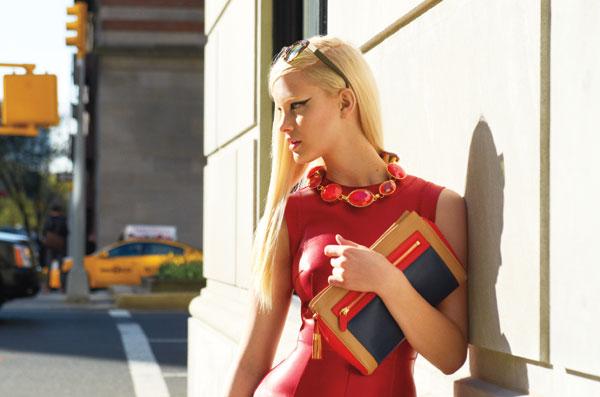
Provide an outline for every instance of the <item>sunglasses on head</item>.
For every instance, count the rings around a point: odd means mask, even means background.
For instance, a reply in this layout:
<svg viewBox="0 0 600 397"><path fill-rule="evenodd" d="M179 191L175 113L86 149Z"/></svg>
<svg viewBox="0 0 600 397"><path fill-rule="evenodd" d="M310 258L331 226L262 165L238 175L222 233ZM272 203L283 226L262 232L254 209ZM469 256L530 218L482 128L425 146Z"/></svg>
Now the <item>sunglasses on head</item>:
<svg viewBox="0 0 600 397"><path fill-rule="evenodd" d="M340 69L331 61L317 48L307 40L299 40L288 46L283 47L279 53L275 57L272 62L272 65L276 63L279 59L283 59L284 61L289 63L303 51L307 49L320 59L319 60L326 65L343 79L347 88L351 87L349 81Z"/></svg>

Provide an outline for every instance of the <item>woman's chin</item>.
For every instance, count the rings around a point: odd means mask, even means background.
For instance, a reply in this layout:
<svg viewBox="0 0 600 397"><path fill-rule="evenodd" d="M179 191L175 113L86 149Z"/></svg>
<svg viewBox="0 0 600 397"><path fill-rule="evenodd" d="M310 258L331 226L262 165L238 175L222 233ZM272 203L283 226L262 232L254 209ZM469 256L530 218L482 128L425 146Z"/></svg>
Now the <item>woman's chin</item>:
<svg viewBox="0 0 600 397"><path fill-rule="evenodd" d="M305 155L303 155L297 152L292 152L292 157L295 163L299 165L307 164L314 160L314 158L311 158Z"/></svg>
<svg viewBox="0 0 600 397"><path fill-rule="evenodd" d="M299 164L303 164L304 163L303 158L298 152L292 151L292 157L295 163Z"/></svg>

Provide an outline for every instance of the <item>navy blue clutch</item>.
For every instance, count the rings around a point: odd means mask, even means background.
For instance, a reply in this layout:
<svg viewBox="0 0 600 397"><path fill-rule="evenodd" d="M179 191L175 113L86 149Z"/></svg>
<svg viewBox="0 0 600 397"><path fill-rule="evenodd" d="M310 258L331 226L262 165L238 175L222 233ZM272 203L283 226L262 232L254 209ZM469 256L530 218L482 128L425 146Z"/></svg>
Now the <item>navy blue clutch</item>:
<svg viewBox="0 0 600 397"><path fill-rule="evenodd" d="M329 345L365 375L371 374L378 366L405 338L402 331L379 297L372 293L350 291L330 285L312 299L309 306L315 315L316 331L313 341L313 357L319 356L320 333ZM436 306L442 301L462 283L466 281L466 273L448 243L435 224L413 212L406 211L370 248L385 255L392 264L402 270L411 284L432 306Z"/></svg>

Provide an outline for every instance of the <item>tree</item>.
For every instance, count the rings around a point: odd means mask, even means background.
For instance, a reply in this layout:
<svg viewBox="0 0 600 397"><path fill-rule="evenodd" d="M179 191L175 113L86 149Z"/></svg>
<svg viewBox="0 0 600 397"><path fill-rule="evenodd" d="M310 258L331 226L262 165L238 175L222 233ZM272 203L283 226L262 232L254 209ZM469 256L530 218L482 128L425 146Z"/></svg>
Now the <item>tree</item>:
<svg viewBox="0 0 600 397"><path fill-rule="evenodd" d="M42 129L37 137L0 136L0 181L4 186L8 197L19 212L24 228L30 236L33 231L40 233L49 205L56 200L64 201L65 193L56 177L49 172L49 164L57 156L63 154L61 150L52 147L50 143L48 129Z"/></svg>

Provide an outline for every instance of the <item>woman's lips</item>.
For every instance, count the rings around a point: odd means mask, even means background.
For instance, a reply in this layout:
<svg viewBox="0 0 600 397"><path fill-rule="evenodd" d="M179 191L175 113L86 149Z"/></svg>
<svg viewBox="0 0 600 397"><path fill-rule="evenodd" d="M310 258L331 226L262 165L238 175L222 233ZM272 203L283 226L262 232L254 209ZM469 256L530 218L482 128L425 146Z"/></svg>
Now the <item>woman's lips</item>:
<svg viewBox="0 0 600 397"><path fill-rule="evenodd" d="M293 151L294 150L301 144L301 141L297 140L289 139L289 149Z"/></svg>

